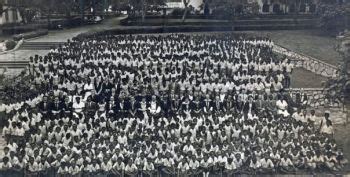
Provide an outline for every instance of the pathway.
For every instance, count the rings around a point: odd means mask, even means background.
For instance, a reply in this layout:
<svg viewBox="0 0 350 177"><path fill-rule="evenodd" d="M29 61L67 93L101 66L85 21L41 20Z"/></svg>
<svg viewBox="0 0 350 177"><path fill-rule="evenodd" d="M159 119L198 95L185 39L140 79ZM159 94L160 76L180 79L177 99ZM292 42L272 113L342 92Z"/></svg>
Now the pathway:
<svg viewBox="0 0 350 177"><path fill-rule="evenodd" d="M48 35L41 37L28 40L26 41L33 42L66 42L67 40L72 38L78 35L78 34L90 31L94 31L104 29L108 29L113 28L116 26L120 25L120 20L126 17L114 17L116 18L107 19L100 24L96 24L90 25L74 28L55 31L50 31ZM47 54L49 50L19 50L0 55L0 61L19 61L28 60L29 56L40 55L45 55Z"/></svg>

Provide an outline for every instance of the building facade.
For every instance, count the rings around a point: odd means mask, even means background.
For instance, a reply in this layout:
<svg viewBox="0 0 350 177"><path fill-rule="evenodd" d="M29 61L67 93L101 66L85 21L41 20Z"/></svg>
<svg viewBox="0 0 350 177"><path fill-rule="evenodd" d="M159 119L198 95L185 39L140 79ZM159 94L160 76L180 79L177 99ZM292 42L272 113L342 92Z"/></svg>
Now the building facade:
<svg viewBox="0 0 350 177"><path fill-rule="evenodd" d="M6 24L17 23L21 22L22 20L18 7L19 4L20 6L20 0L4 0L4 3L2 4L0 4L0 25Z"/></svg>
<svg viewBox="0 0 350 177"><path fill-rule="evenodd" d="M265 14L294 14L292 13L306 14L315 13L317 10L317 5L319 0L255 0L259 5L260 9L260 13Z"/></svg>

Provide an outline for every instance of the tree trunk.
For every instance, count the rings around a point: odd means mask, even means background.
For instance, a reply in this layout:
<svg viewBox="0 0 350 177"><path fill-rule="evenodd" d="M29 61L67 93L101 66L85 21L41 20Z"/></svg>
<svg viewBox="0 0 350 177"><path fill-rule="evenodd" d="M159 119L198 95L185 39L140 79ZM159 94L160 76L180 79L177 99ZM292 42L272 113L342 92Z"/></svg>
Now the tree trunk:
<svg viewBox="0 0 350 177"><path fill-rule="evenodd" d="M185 22L188 9L188 7L186 5L183 16L182 17L182 23L184 23Z"/></svg>
<svg viewBox="0 0 350 177"><path fill-rule="evenodd" d="M145 21L146 11L146 1L144 0L141 1L142 5L142 13L141 11L142 19L142 23L146 22Z"/></svg>

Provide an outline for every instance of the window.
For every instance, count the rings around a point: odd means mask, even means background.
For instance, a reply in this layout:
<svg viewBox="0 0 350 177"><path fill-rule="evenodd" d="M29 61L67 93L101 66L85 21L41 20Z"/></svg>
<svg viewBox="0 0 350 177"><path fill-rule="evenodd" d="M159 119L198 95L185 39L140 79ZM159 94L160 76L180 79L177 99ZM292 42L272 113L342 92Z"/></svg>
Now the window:
<svg viewBox="0 0 350 177"><path fill-rule="evenodd" d="M273 7L273 12L276 13L280 13L280 5L278 4L274 4Z"/></svg>
<svg viewBox="0 0 350 177"><path fill-rule="evenodd" d="M268 4L264 4L263 7L263 11L264 13L268 13L270 10L270 6Z"/></svg>

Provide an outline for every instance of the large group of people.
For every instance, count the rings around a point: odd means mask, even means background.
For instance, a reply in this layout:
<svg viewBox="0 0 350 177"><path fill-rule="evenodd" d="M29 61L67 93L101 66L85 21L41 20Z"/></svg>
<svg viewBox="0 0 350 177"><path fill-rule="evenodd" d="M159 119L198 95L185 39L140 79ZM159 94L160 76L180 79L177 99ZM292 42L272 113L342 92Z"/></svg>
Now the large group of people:
<svg viewBox="0 0 350 177"><path fill-rule="evenodd" d="M309 111L300 103L291 99L284 91L290 84L290 75L294 67L287 58L274 55L272 49L274 45L272 41L266 38L225 35L194 35L172 34L170 35L143 35L103 36L70 41L52 51L44 57L36 56L30 58L30 70L31 96L15 103L0 105L0 110L6 113L3 134L7 142L0 164L1 170L24 170L27 175L96 176L175 176L206 176L218 174L229 176L236 174L277 173L294 173L299 171L340 170L347 162L340 148L335 144L331 119L328 111L323 118L316 117L314 110Z"/></svg>

